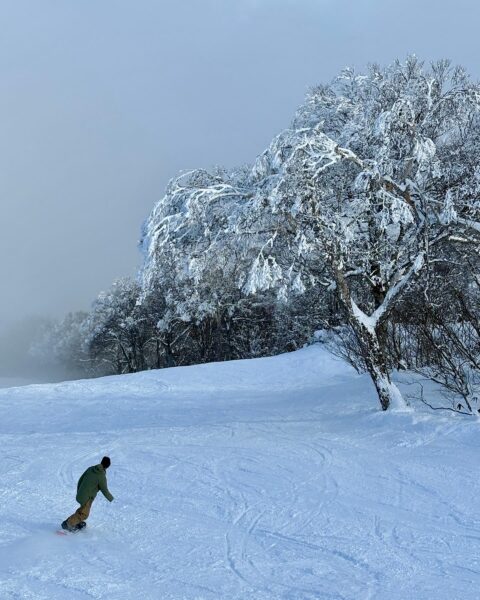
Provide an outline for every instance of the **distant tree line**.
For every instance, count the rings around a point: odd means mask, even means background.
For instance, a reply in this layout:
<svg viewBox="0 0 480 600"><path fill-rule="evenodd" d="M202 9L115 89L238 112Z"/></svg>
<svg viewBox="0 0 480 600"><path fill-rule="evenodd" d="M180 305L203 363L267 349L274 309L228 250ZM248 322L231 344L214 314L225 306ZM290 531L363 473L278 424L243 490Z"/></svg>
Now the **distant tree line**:
<svg viewBox="0 0 480 600"><path fill-rule="evenodd" d="M411 370L439 384L446 393L448 409L476 414L480 372L480 87L462 69L442 60L427 67L415 57L383 68L373 64L365 75L346 69L331 84L312 88L289 128L278 135L254 164L233 170L219 168L182 173L171 182L144 225L141 246L144 262L137 281L121 279L96 299L89 314L76 313L46 328L34 351L93 374L120 373L219 360L257 357L293 350L312 340L314 333L359 370L369 372L383 410L403 400L391 377L393 370Z"/></svg>

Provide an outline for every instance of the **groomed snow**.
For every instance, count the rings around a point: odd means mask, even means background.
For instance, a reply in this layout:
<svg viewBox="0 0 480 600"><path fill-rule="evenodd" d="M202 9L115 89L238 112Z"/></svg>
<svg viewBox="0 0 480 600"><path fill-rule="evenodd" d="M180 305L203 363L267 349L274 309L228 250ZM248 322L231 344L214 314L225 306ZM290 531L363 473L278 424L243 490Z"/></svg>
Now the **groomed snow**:
<svg viewBox="0 0 480 600"><path fill-rule="evenodd" d="M480 585L480 489L478 472L479 428L477 420L415 411L381 413L371 383L317 346L274 358L205 365L58 384L0 390L0 599L123 600L303 599L478 600ZM84 532L66 537L54 535L59 523L75 509L75 485L83 469L98 462L105 453L112 457L108 486L116 499L110 504L99 494Z"/></svg>

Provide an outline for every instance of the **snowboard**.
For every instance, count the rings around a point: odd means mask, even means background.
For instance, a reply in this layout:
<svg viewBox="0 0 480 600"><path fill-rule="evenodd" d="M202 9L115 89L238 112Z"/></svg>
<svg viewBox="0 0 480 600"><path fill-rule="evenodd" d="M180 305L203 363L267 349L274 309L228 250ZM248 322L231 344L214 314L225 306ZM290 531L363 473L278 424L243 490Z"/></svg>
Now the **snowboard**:
<svg viewBox="0 0 480 600"><path fill-rule="evenodd" d="M86 527L86 522L82 521L72 530L66 530L62 529L58 530L55 532L57 535L61 535L66 536L70 534L75 534L77 533Z"/></svg>

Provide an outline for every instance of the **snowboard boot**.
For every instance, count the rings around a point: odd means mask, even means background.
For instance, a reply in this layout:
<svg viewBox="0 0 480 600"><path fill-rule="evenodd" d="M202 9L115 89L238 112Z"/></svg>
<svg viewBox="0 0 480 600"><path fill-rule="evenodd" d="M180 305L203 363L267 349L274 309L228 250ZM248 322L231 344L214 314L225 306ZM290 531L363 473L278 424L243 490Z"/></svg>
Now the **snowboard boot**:
<svg viewBox="0 0 480 600"><path fill-rule="evenodd" d="M86 527L86 523L85 521L81 521L74 529L73 527L73 531L79 531L85 528Z"/></svg>
<svg viewBox="0 0 480 600"><path fill-rule="evenodd" d="M67 523L67 520L66 520L61 523L62 530L63 529L67 531L71 532L75 530L75 528L71 528Z"/></svg>

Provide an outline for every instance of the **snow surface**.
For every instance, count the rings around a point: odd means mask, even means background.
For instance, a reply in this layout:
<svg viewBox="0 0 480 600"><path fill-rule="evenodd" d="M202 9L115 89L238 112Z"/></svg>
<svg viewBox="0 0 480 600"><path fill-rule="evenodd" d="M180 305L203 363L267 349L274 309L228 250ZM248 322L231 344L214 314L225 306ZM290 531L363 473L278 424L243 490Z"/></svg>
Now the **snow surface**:
<svg viewBox="0 0 480 600"><path fill-rule="evenodd" d="M92 380L0 390L0 599L122 600L351 599L478 599L480 586L480 536L478 459L479 421L446 414L380 412L371 383L316 345L291 354L270 358L186 367ZM54 535L59 523L75 509L75 486L80 473L108 453L113 461L107 477L115 500L110 504L99 494L84 532L66 537Z"/></svg>
<svg viewBox="0 0 480 600"><path fill-rule="evenodd" d="M38 382L33 379L25 377L4 377L0 376L0 388L4 388L20 386L33 384Z"/></svg>

